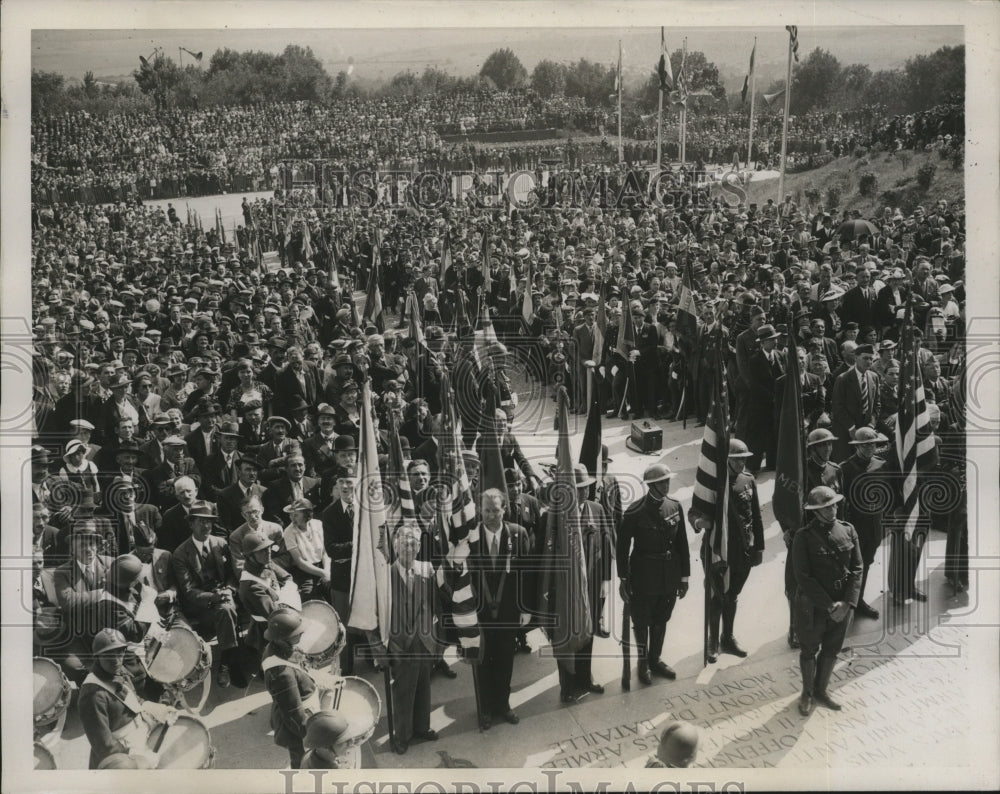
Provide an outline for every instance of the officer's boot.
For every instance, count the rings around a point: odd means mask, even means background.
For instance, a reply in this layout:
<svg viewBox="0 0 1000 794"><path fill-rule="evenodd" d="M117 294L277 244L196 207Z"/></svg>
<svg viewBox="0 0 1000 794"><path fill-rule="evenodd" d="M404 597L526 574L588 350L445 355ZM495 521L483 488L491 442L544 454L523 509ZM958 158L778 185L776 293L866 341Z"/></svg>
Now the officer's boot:
<svg viewBox="0 0 1000 794"><path fill-rule="evenodd" d="M717 606L717 601L713 598L711 602L709 616L709 640L707 658L708 663L716 663L719 653L719 621L721 616Z"/></svg>
<svg viewBox="0 0 1000 794"><path fill-rule="evenodd" d="M638 677L641 683L648 685L652 683L647 656L648 649L649 645L648 640L649 631L647 626L633 625L636 644L636 651L638 662Z"/></svg>
<svg viewBox="0 0 1000 794"><path fill-rule="evenodd" d="M789 647L793 649L798 649L800 645L795 629L794 610L794 600L792 597L788 597L789 615L789 624L788 637L787 639Z"/></svg>
<svg viewBox="0 0 1000 794"><path fill-rule="evenodd" d="M875 619L879 619L879 612L869 605L865 599L865 590L870 569L870 564L865 564L863 568L863 573L861 582L860 593L857 606L855 608L855 613L860 616Z"/></svg>
<svg viewBox="0 0 1000 794"><path fill-rule="evenodd" d="M654 625L650 627L650 641L648 657L650 671L655 675L672 680L676 678L676 673L671 667L661 660L662 647L665 636L666 623Z"/></svg>
<svg viewBox="0 0 1000 794"><path fill-rule="evenodd" d="M841 705L831 699L827 692L827 687L837 658L830 658L820 655L816 664L816 676L814 688L814 699L817 704L831 710L838 711L842 709Z"/></svg>
<svg viewBox="0 0 1000 794"><path fill-rule="evenodd" d="M814 684L816 672L816 662L815 658L802 658L800 655L800 666L803 682L803 686L798 707L799 711L802 716L807 717L812 713L815 707L813 696Z"/></svg>
<svg viewBox="0 0 1000 794"><path fill-rule="evenodd" d="M734 624L737 607L737 602L735 598L726 598L723 603L722 610L722 621L723 631L721 641L721 650L726 653L742 658L746 657L747 653L737 642L733 633Z"/></svg>

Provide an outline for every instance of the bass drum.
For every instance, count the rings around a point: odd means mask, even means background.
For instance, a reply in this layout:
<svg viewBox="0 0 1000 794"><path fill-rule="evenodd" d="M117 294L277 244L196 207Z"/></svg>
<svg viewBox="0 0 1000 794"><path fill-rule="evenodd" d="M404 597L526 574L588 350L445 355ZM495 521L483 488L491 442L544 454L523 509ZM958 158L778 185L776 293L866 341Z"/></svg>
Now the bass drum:
<svg viewBox="0 0 1000 794"><path fill-rule="evenodd" d="M154 750L160 737L166 728L167 733L159 750L158 769L211 769L214 765L215 749L212 745L209 730L199 718L181 714L173 725L159 724L151 730L147 742L149 749Z"/></svg>
<svg viewBox="0 0 1000 794"><path fill-rule="evenodd" d="M34 657L33 662L33 718L36 733L55 722L65 713L69 705L72 691L70 683L57 663L45 657Z"/></svg>
<svg viewBox="0 0 1000 794"><path fill-rule="evenodd" d="M57 769L53 755L46 747L39 742L34 742L34 770L53 770Z"/></svg>
<svg viewBox="0 0 1000 794"><path fill-rule="evenodd" d="M338 657L346 643L346 633L338 614L328 602L318 600L304 602L301 614L303 633L298 644L299 650L303 653L308 664L316 668L322 668Z"/></svg>

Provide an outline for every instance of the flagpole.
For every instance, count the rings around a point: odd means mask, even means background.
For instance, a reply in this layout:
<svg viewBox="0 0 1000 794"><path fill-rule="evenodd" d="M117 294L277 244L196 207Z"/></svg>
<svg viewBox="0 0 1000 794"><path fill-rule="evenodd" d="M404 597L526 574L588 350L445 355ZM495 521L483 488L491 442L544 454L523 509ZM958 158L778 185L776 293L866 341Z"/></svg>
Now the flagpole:
<svg viewBox="0 0 1000 794"><path fill-rule="evenodd" d="M662 143L662 122L663 100L663 90L661 86L658 92L658 109L657 148L657 157L656 161L657 165L657 171L661 171Z"/></svg>
<svg viewBox="0 0 1000 794"><path fill-rule="evenodd" d="M622 76L622 43L619 39L618 83L618 160L620 164L623 160L622 120L622 85L623 81Z"/></svg>
<svg viewBox="0 0 1000 794"><path fill-rule="evenodd" d="M781 148L781 156L778 189L777 203L780 205L784 192L785 164L787 145L787 137L788 119L790 108L790 101L792 70L792 39L790 34L788 45L787 68L785 92L785 100Z"/></svg>
<svg viewBox="0 0 1000 794"><path fill-rule="evenodd" d="M686 132L687 110L687 89L686 78L684 71L686 63L687 41L686 36L683 41L682 50L682 58L680 76L683 80L683 84L679 79L679 84L683 86L681 114L680 153L681 166L683 167L686 162Z"/></svg>
<svg viewBox="0 0 1000 794"><path fill-rule="evenodd" d="M756 77L755 68L751 68L750 85L751 98L749 122L749 128L747 162L747 169L749 170L752 157L752 147L754 128L755 90ZM757 40L755 36L754 42L753 55L755 55L755 51Z"/></svg>

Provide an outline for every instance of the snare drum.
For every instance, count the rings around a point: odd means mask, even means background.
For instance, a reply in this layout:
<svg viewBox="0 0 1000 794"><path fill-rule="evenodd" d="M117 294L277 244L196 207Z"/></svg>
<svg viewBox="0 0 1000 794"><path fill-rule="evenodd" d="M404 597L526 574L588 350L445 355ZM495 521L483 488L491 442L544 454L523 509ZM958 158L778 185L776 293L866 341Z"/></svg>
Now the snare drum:
<svg viewBox="0 0 1000 794"><path fill-rule="evenodd" d="M319 600L312 600L304 603L301 614L303 633L298 643L298 648L304 655L308 664L313 667L320 668L324 667L340 654L346 643L346 634L337 613L329 603Z"/></svg>
<svg viewBox="0 0 1000 794"><path fill-rule="evenodd" d="M55 722L65 713L69 705L71 696L71 685L58 664L44 657L34 657L33 662L33 704L34 726L36 731L43 727Z"/></svg>
<svg viewBox="0 0 1000 794"><path fill-rule="evenodd" d="M150 677L162 684L175 687L181 691L187 691L201 683L209 674L212 662L210 648L196 633L186 626L174 625L162 636L160 650L153 655L149 649L153 639L147 636L146 643L146 666Z"/></svg>
<svg viewBox="0 0 1000 794"><path fill-rule="evenodd" d="M36 741L34 744L34 770L54 770L57 768L52 753L42 744Z"/></svg>
<svg viewBox="0 0 1000 794"><path fill-rule="evenodd" d="M360 677L348 676L340 679L332 690L333 698L331 707L339 712L348 721L348 728L344 735L338 742L338 747L345 749L359 746L369 739L373 734L381 714L381 698L373 685Z"/></svg>
<svg viewBox="0 0 1000 794"><path fill-rule="evenodd" d="M158 769L211 769L214 765L215 749L212 745L208 729L200 719L186 715L179 715L175 723L170 726L160 723L150 731L147 746L150 750L154 749L165 728L167 733L159 750Z"/></svg>

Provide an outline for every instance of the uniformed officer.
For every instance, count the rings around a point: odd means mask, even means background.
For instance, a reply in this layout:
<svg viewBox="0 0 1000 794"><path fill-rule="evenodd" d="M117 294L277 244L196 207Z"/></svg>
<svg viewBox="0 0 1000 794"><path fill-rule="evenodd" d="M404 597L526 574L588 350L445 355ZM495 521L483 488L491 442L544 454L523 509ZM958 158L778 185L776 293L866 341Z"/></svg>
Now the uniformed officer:
<svg viewBox="0 0 1000 794"><path fill-rule="evenodd" d="M864 565L859 598L855 611L857 615L872 619L879 619L879 612L867 603L864 596L868 575L876 552L884 540L883 514L890 506L891 498L886 497L884 503L878 498L880 491L876 481L886 476L886 461L874 454L877 445L889 441L886 437L871 427L860 427L855 431L853 440L849 443L854 449L853 455L842 463L845 510L844 516L854 527L857 533Z"/></svg>
<svg viewBox="0 0 1000 794"><path fill-rule="evenodd" d="M828 486L819 486L810 490L804 508L813 513L813 518L794 535L792 553L797 589L795 604L796 628L801 645L800 664L803 680L803 687L798 710L807 717L817 704L832 710L840 710L841 706L829 697L827 688L837 656L842 647L849 624L850 610L858 604L863 566L858 538L853 526L836 518L837 505L844 498Z"/></svg>
<svg viewBox="0 0 1000 794"><path fill-rule="evenodd" d="M720 651L744 658L748 653L737 643L733 632L738 599L751 569L761 563L764 546L763 524L759 499L754 476L745 470L745 460L753 455L743 441L734 438L730 440L728 458L730 493L727 516L728 556L727 562L728 584L723 588L722 576L711 576L712 592L709 625L710 638L707 661L714 663ZM706 547L701 555L704 562L711 559L710 552ZM722 622L722 634L720 647L719 625L720 617ZM694 528L698 531L704 526L697 521ZM709 536L706 532L703 544L709 543Z"/></svg>
<svg viewBox="0 0 1000 794"><path fill-rule="evenodd" d="M644 471L643 480L648 488L648 492L625 511L619 531L616 552L621 596L630 605L639 662L639 680L645 684L652 684L650 672L674 680L676 673L660 659L666 628L677 598L687 595L690 564L686 525L680 503L666 495L672 473L665 464L653 464Z"/></svg>
<svg viewBox="0 0 1000 794"><path fill-rule="evenodd" d="M807 450L806 473L806 491L810 492L814 488L822 485L831 488L838 494L843 495L843 475L840 465L829 460L832 454L834 442L838 440L831 431L825 428L817 428L808 434L806 444ZM837 509L837 517L842 519L844 506L840 504Z"/></svg>

